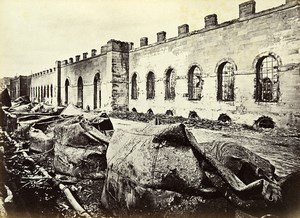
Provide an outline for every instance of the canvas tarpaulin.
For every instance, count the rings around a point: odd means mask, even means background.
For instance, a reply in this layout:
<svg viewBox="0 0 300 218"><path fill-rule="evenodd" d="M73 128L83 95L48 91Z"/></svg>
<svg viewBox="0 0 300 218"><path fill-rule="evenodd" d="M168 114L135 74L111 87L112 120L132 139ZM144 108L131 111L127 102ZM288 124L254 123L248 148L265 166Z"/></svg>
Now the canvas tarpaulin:
<svg viewBox="0 0 300 218"><path fill-rule="evenodd" d="M107 153L108 170L102 197L102 202L108 209L139 210L144 210L150 207L154 210L162 208L163 202L174 197L174 193L184 196L185 194L204 197L202 203L219 195L224 199L231 202L235 207L246 210L265 209L281 201L281 192L279 184L274 173L274 167L266 160L237 144L224 145L226 152L222 150L222 146L216 146L212 141L206 144L199 145L191 133L185 129L185 125L172 125L170 126L149 126L143 129L121 130L116 130L110 142ZM245 166L252 169L246 176L243 172ZM163 193L160 198L156 198L157 192ZM219 151L209 151L205 148L217 149ZM225 143L219 142L220 145Z"/></svg>
<svg viewBox="0 0 300 218"><path fill-rule="evenodd" d="M105 135L89 124L88 125L87 121L79 117L75 117L77 118L70 119L65 122L57 124L57 125L54 129L54 166L57 171L64 174L86 178L94 177L98 173L102 173L106 168L106 158L105 156L109 138Z"/></svg>

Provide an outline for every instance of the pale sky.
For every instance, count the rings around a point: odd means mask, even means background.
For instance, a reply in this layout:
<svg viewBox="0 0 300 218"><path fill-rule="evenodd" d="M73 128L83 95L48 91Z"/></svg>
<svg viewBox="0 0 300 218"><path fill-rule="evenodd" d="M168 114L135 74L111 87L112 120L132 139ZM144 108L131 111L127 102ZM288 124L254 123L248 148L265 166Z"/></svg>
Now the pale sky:
<svg viewBox="0 0 300 218"><path fill-rule="evenodd" d="M247 0L0 0L0 77L22 75L27 75L55 67L55 61L67 59L86 52L90 53L91 49L96 48L98 54L101 46L106 44L111 39L134 42L134 48L139 47L139 41L141 37L148 37L149 44L156 42L156 32L167 31L167 39L177 35L177 27L183 24L189 24L190 31L204 28L204 17L209 14L217 13L219 23L238 18L239 14L239 4ZM286 0L256 0L256 12L284 4Z"/></svg>

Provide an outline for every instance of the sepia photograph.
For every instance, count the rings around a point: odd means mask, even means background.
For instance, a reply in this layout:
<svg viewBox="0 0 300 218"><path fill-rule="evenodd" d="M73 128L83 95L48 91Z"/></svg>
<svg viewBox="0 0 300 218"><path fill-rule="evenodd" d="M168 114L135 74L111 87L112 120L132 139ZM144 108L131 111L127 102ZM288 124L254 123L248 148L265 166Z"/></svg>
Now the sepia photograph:
<svg viewBox="0 0 300 218"><path fill-rule="evenodd" d="M300 0L74 0L0 0L0 218L139 218L148 217L175 218L300 218Z"/></svg>

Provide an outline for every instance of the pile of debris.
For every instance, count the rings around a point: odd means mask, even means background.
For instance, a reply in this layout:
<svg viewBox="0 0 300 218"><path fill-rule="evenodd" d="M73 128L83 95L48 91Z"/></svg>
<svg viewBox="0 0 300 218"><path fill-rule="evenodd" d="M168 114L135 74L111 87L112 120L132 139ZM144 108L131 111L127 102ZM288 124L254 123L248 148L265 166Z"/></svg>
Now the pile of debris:
<svg viewBox="0 0 300 218"><path fill-rule="evenodd" d="M191 115L187 118L180 116L175 116L168 114L160 114L132 112L125 112L113 111L108 115L112 118L124 119L128 120L145 122L149 123L150 122L154 122L154 120L159 120L157 121L161 124L167 124L184 123L186 126L194 128L201 128L215 130L230 130L235 129L235 130L248 128L249 129L250 127L232 122L227 120L226 121L222 120L212 120L201 118L196 114L196 112L189 114Z"/></svg>
<svg viewBox="0 0 300 218"><path fill-rule="evenodd" d="M110 137L113 132L113 125L105 113L88 113L72 105L67 106L60 114L56 111L51 113L39 104L37 108L20 112L20 107L31 108L30 103L26 102L26 98L20 98L9 107L2 107L1 126L1 135L5 134L4 151L4 160L1 160L5 168L1 174L2 179L1 184L7 184L13 195L14 203L5 202L9 217L25 217L56 216L60 213L64 217L74 217L79 215L84 217L103 216L100 201L95 201L101 194L104 179L106 172L106 152ZM4 195L9 192L3 190ZM91 199L95 202L86 201Z"/></svg>
<svg viewBox="0 0 300 218"><path fill-rule="evenodd" d="M28 98L21 98L10 106L3 107L3 118L1 124L5 137L3 137L4 161L0 183L1 193L12 193L13 197L5 196L4 205L12 217L40 217L51 216L74 217L105 217L150 216L168 217L181 216L193 216L200 214L204 217L229 217L252 218L272 214L283 217L287 217L299 213L300 193L294 190L300 190L300 173L296 172L286 177L279 177L275 172L275 167L267 160L259 156L242 146L232 142L211 139L204 134L196 136L202 140L197 142L193 131L184 124L171 124L193 122L206 126L228 125L228 123L217 124L194 117L189 121L181 117L167 119L166 115L156 117L161 122L168 125L156 125L150 124L146 126L114 129L109 117L105 113L87 112L71 104L61 111L53 111L39 106L24 113L20 113L22 107L29 108ZM126 118L146 121L156 118L150 114L146 115L135 113L122 113Z"/></svg>

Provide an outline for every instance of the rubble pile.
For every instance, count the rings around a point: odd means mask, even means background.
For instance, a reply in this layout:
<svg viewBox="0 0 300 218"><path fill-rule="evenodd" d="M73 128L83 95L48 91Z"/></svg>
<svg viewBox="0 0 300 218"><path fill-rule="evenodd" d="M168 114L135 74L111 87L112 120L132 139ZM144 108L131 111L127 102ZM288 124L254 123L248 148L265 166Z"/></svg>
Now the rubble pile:
<svg viewBox="0 0 300 218"><path fill-rule="evenodd" d="M237 132L246 128L227 119L223 121L212 121L193 116L188 118L157 114L146 114L134 112L112 112L109 116L105 113L85 111L70 104L64 109L42 104L31 103L25 96L13 102L11 106L3 106L1 112L1 151L1 163L0 204L5 206L10 217L121 217L152 216L167 217L192 217L200 215L204 217L226 217L257 218L270 213L280 217L291 217L299 211L300 193L294 190L300 190L300 172L295 172L285 177L279 177L270 161L256 154L238 143L216 139L208 130L198 133L191 131L196 128L215 130L229 131L233 129ZM109 117L114 117L136 121L149 122L149 125L127 126L115 129ZM279 132L275 129L268 132L270 134L281 134L290 136L291 132ZM7 96L2 93L1 100L7 105ZM0 214L5 213L0 206ZM298 137L297 131L294 136Z"/></svg>
<svg viewBox="0 0 300 218"><path fill-rule="evenodd" d="M108 117L115 118L124 119L128 120L146 122L151 122L156 119L158 119L161 124L167 124L184 123L186 126L196 128L202 128L214 130L220 130L239 129L252 128L250 127L230 122L215 121L207 119L199 118L198 116L194 117L187 118L180 116L173 116L165 114L152 114L133 112L122 112L114 111L108 115L110 116Z"/></svg>
<svg viewBox="0 0 300 218"><path fill-rule="evenodd" d="M55 217L58 215L61 217L92 217L104 216L108 217L107 213L101 205L100 198L107 165L106 160L106 151L110 137L113 132L113 126L106 114L81 113L81 110L77 107L78 113L74 115L65 113L62 115L54 115L45 110L37 112L32 110L22 114L14 108L20 107L15 105L15 107L5 107L3 112L2 123L2 129L10 140L5 142L4 150L5 160L1 161L5 166L4 172L1 176L5 174L4 182L9 185L12 191L14 202L10 204L5 203L9 216L14 217ZM29 105L21 103L25 99L21 99L17 105Z"/></svg>
<svg viewBox="0 0 300 218"><path fill-rule="evenodd" d="M286 129L277 127L273 129L258 128L254 126L256 125L251 126L244 124L239 124L231 121L217 120L212 120L201 118L197 116L191 116L187 118L180 116L174 116L163 114L153 114L134 112L114 111L109 113L109 117L114 118L126 120L137 121L147 123L166 124L164 125L180 123L186 124L185 125L190 128L201 129L215 130L224 132L228 132L230 134L234 133L246 135L250 135L256 137L257 133L261 133L265 135L265 138L274 137L285 137L284 141L278 141L275 143L285 146L293 142L292 138L296 138L300 140L300 134L299 129Z"/></svg>

